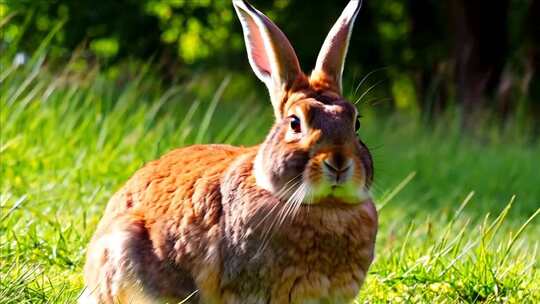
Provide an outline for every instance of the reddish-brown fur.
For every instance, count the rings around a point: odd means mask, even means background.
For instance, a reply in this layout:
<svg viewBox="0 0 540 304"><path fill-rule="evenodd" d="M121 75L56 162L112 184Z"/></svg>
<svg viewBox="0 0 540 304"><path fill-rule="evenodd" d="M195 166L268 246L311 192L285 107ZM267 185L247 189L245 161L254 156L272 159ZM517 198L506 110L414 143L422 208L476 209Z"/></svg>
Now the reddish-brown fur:
<svg viewBox="0 0 540 304"><path fill-rule="evenodd" d="M357 294L372 261L377 230L377 213L371 198L361 196L357 190L369 188L373 177L372 161L368 150L355 134L356 108L341 97L338 71L344 60L328 60L324 63L334 74L316 71L309 77L300 72L298 66L292 69L280 88L268 81L277 120L262 145L247 148L224 145L198 145L175 150L144 166L111 198L88 248L86 265L84 271L86 286L80 303L176 303L188 298L187 303L338 303L350 301ZM254 31L260 26L271 27L275 37L266 37L264 32L255 34L256 68L265 68L258 75L274 74L272 59L264 47L265 38L283 42L279 59L289 63L298 63L292 50L283 43L284 35L268 19L263 26L248 18L265 18L252 11L247 15L249 30ZM323 192L322 196L308 197L328 182L346 192ZM349 165L340 169L345 175L343 183L329 171L328 161L334 166ZM297 115L301 116L301 132L294 131L289 123ZM354 20L351 14L358 6L349 5L343 20ZM234 0L238 10L253 10L240 0ZM346 53L340 51L328 52L333 56Z"/></svg>
<svg viewBox="0 0 540 304"><path fill-rule="evenodd" d="M162 284L157 288L164 296L175 296L175 289L179 289L179 298L188 296L193 290L186 293L163 277L165 269L160 266L156 271L152 271L152 265L165 264L169 261L189 273L205 268L212 269L199 279L198 284L207 285L211 289L217 289L217 277L220 271L219 261L217 256L205 252L210 244L218 244L221 236L219 225L222 210L219 197L220 178L230 163L239 155L251 150L221 145L210 145L208 146L195 146L171 151L160 159L151 162L135 173L122 189L113 196L98 227L93 239L95 240L115 229L127 229L150 244L146 252L141 252L143 261L148 262L143 272L148 271L151 280ZM94 267L100 266L87 263L85 271L88 277L95 271Z"/></svg>
<svg viewBox="0 0 540 304"><path fill-rule="evenodd" d="M246 148L213 145L209 146L194 146L173 151L141 168L110 201L89 248L102 236L113 231L126 230L135 240L140 260L124 262L129 263L140 263L140 268L132 266L140 277L152 283L147 285L145 292L158 298L180 300L194 291L185 289L186 280L172 274L179 269L193 276L199 295L193 298L218 303L244 303L238 291L246 287L241 285L252 282L241 279L245 274L239 274L236 280L224 284L222 274L227 262L220 252L211 252L221 245L223 236L222 213L223 207L219 198L221 183L234 183L234 178L222 181L233 164L235 178L244 178L240 187L254 197L268 196L267 206L249 206L249 201L245 201L230 211L238 213L238 221L262 220L262 225L256 227L263 230L265 223L262 219L275 201L271 194L257 188L251 172L253 158L257 147ZM295 303L294 299L301 299L307 296L316 298L333 292L349 299L356 295L372 259L372 246L375 236L377 223L374 209L370 202L353 206L329 202L327 205L302 207L296 217L287 222L274 237L270 248L259 254L267 260L267 265L257 264L256 269L248 268L247 272L262 271L255 279L264 282L271 293L265 296L274 303ZM100 279L94 277L96 268L119 266L107 264L107 251L103 250L99 261L89 260L85 270L88 288L96 288L89 284ZM110 294L110 290L97 288L93 291L100 294L101 303L111 303L115 296L119 302L129 300L128 296ZM240 253L246 261L253 258L248 251ZM244 231L239 230L237 237L242 239Z"/></svg>

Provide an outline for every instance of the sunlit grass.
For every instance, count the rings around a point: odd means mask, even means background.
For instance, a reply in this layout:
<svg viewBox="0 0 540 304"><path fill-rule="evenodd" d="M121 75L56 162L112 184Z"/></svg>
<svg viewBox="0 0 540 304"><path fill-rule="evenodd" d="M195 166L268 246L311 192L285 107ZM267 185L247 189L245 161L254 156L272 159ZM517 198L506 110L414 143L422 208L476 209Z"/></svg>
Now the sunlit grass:
<svg viewBox="0 0 540 304"><path fill-rule="evenodd" d="M264 95L254 93L244 79L234 75L208 77L197 73L192 80L164 85L154 74L150 65L136 64L126 67L127 73L88 67L82 73L76 59L59 71L51 72L42 66L45 61L37 54L25 66L13 67L5 60L1 71L0 154L0 238L1 254L0 303L72 303L82 288L81 270L84 260L84 251L109 197L140 166L173 148L191 144L215 142L247 145L256 144L263 139L272 121L271 109ZM358 301L362 303L411 302L425 303L484 302L536 303L540 301L540 276L537 250L540 227L538 219L532 219L540 205L539 145L513 129L500 133L488 128L476 136L462 135L457 119L450 114L431 126L422 125L404 115L382 116L369 107L363 109L362 135L374 154L376 173L374 192L381 214L376 259Z"/></svg>

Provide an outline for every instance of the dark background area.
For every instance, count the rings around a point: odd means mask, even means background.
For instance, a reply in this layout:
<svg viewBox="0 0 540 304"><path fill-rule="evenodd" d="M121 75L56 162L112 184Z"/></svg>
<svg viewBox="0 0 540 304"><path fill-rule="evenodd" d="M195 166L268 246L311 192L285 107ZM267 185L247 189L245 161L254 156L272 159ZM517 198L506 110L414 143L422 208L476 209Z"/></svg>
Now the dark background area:
<svg viewBox="0 0 540 304"><path fill-rule="evenodd" d="M518 117L529 122L534 133L538 134L540 113L540 1L536 0L445 0L365 1L355 26L347 61L345 87L352 90L365 75L370 75L370 84L367 88L380 94L369 102L388 101L383 104L392 110L412 112L429 121L450 107L459 109L463 115L463 127L473 128L478 117L486 113L504 122ZM152 60L160 69L164 79L181 79L189 76L193 70L211 71L215 69L248 73L240 27L230 1L195 0L191 1L173 0L136 1L84 0L19 1L9 0L2 5L3 22L0 49L9 50L9 44L18 43L18 52L32 53L49 36L52 40L48 47L48 60L65 60L77 49L82 49L86 60L99 63L104 66L114 66L126 60ZM292 42L306 73L313 66L318 51L326 34L348 1L252 0L252 4L265 13L281 27Z"/></svg>

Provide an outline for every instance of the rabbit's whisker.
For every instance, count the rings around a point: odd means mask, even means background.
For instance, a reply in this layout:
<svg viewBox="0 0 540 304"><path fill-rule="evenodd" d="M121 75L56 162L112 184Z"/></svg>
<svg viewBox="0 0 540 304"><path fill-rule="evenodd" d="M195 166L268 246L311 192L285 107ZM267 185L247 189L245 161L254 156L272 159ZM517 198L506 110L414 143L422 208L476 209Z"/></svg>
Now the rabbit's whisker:
<svg viewBox="0 0 540 304"><path fill-rule="evenodd" d="M353 102L355 105L357 104L368 94L375 88L380 84L384 82L384 80L379 80L381 81L378 81L367 89L367 90L363 92L361 96Z"/></svg>
<svg viewBox="0 0 540 304"><path fill-rule="evenodd" d="M302 173L301 173L290 179L287 183L286 182L283 186L275 195L280 201L297 186L301 181ZM279 209L284 207L282 203L274 203L271 207L261 219L257 222L249 226L253 227L249 231L257 231L259 227L263 224L265 224L269 217L275 214L275 212L279 212ZM275 224L276 218L271 223L270 222L261 234L263 242L267 237L267 236L272 229ZM241 239L247 239L249 232L247 229L243 234ZM240 242L233 247L239 246L242 243Z"/></svg>
<svg viewBox="0 0 540 304"><path fill-rule="evenodd" d="M305 196L305 183L302 183L293 194L293 196L288 205L290 205L288 208L287 212L281 217L278 227L280 227L285 221L289 219L291 220L295 217L298 210Z"/></svg>
<svg viewBox="0 0 540 304"><path fill-rule="evenodd" d="M271 216L275 215L276 211L279 215L287 204L281 204L281 200L293 189L298 186L301 181L302 177L302 172L287 182L277 193L276 195L279 201L280 202L275 203L266 214L258 223L253 226L255 231L261 224L265 223L267 224L265 229L261 232L261 245L256 254L257 256L261 250L260 249L265 247L266 243L270 237L272 231L276 223L278 217L274 217L274 218L270 223L266 223L267 219Z"/></svg>
<svg viewBox="0 0 540 304"><path fill-rule="evenodd" d="M298 179L302 177L303 176L303 172L301 172L286 183L283 186L278 192L274 195L280 199L284 198L285 194L286 196L292 188L297 185Z"/></svg>
<svg viewBox="0 0 540 304"><path fill-rule="evenodd" d="M304 191L302 190L304 183L300 180L295 182L292 186L292 188L298 186L295 190L287 200L286 202L277 204L272 208L270 214L277 210L277 214L273 220L262 233L262 240L258 250L257 251L257 255L265 249L269 242L274 231L278 229L291 214L291 211L295 209L296 201L302 202L303 197L304 196L300 194Z"/></svg>
<svg viewBox="0 0 540 304"><path fill-rule="evenodd" d="M281 201L293 188L297 186L302 175L302 172L287 182L276 194L275 196ZM273 215L273 213L276 209L280 207L281 203L275 203L271 208L261 220L253 227L255 230L268 219L269 216Z"/></svg>
<svg viewBox="0 0 540 304"><path fill-rule="evenodd" d="M298 186L300 187L297 187L291 196L286 202L278 215L277 220L277 227L279 228L285 221L285 220L290 213L294 206L295 201L298 194L302 187L302 185Z"/></svg>
<svg viewBox="0 0 540 304"><path fill-rule="evenodd" d="M309 188L307 184L305 183L301 184L302 190L299 194L295 207L295 209L292 215L292 218L295 218L297 215L300 209L302 204L306 198L306 195L309 194L308 189Z"/></svg>

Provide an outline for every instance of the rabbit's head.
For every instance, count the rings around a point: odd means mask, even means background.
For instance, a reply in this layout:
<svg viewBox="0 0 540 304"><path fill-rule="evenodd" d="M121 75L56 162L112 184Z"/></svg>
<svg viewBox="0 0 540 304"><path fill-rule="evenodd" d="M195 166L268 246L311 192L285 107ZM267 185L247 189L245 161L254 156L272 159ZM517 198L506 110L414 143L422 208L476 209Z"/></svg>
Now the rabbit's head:
<svg viewBox="0 0 540 304"><path fill-rule="evenodd" d="M305 204L334 203L358 204L368 198L368 189L372 179L373 173L371 156L366 146L359 140L357 133L360 126L356 107L341 96L341 80L343 67L354 20L360 8L361 1L351 0L329 33L323 44L314 69L309 76L303 73L293 48L281 30L264 15L243 0L234 0L233 4L242 24L249 61L255 73L266 85L269 91L276 119L275 123L264 143L260 147L253 166L257 185L282 198L300 200Z"/></svg>

